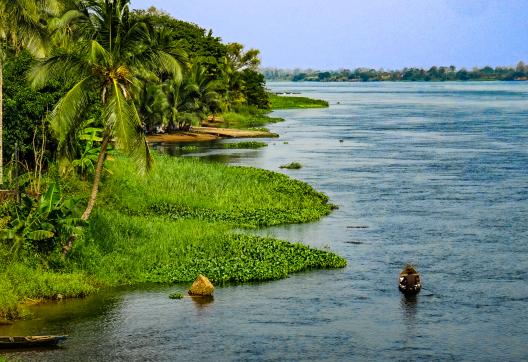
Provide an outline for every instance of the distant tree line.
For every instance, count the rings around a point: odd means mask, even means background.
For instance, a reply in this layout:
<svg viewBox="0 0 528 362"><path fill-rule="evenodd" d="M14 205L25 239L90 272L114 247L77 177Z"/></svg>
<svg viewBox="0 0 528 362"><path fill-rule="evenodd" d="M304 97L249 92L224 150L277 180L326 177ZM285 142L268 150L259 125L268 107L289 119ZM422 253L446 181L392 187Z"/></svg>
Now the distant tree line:
<svg viewBox="0 0 528 362"><path fill-rule="evenodd" d="M454 66L433 66L428 69L410 67L399 70L392 70L361 68L356 68L355 70L345 69L326 71L322 71L310 69L293 69L295 70L272 68L263 68L261 71L266 80L275 81L317 81L321 82L340 81L364 82L371 81L468 81L472 80L489 81L493 80L508 81L523 81L528 80L528 67L524 62L520 61L516 67L500 66L494 68L489 66L481 68L475 67L470 70L464 68L458 69Z"/></svg>

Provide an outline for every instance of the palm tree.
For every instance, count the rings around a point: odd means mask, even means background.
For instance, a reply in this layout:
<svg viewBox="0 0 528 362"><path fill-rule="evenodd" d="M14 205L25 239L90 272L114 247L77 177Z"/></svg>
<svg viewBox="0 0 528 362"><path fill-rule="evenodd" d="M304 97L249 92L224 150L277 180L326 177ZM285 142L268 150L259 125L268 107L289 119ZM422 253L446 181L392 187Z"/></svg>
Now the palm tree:
<svg viewBox="0 0 528 362"><path fill-rule="evenodd" d="M58 151L61 158L72 158L75 146L75 134L84 120L83 116L93 99L89 96L95 92L99 94L102 107L103 138L96 166L91 194L85 211L82 216L83 221L88 219L95 204L104 163L109 143L115 141L116 147L129 153L147 170L151 167L152 159L133 97L141 83L142 78L155 79L159 71L181 80L182 61L184 56L181 50L173 44L169 46L158 41L154 28L131 17L129 10L129 0L87 0L79 3L84 6L75 10L77 15L69 17L74 21L69 25L70 35L75 40L69 48L60 51L46 59L34 68L30 77L35 87L41 87L58 75L62 77L75 77L76 83L58 103L48 117L59 142Z"/></svg>
<svg viewBox="0 0 528 362"><path fill-rule="evenodd" d="M7 45L13 47L15 51L20 51L21 47L25 47L35 55L44 56L45 44L44 39L46 34L44 25L40 21L44 15L55 13L59 10L59 2L55 0L0 0L0 186L3 182L3 79L3 68L6 57Z"/></svg>
<svg viewBox="0 0 528 362"><path fill-rule="evenodd" d="M206 69L200 62L201 59L194 59L191 63L185 78L183 82L176 82L171 79L164 82L161 95L165 98L157 103L163 106L164 124L170 131L181 130L188 130L193 122L198 122L211 113L216 113L221 106L221 98L219 92L224 86L221 81L212 79L207 73Z"/></svg>
<svg viewBox="0 0 528 362"><path fill-rule="evenodd" d="M221 108L221 97L219 93L223 87L222 81L214 79L208 74L206 69L202 64L198 58L191 64L189 76L186 80L186 89L189 96L194 98L195 106L195 111L202 117L206 116L213 112L213 118L217 111Z"/></svg>

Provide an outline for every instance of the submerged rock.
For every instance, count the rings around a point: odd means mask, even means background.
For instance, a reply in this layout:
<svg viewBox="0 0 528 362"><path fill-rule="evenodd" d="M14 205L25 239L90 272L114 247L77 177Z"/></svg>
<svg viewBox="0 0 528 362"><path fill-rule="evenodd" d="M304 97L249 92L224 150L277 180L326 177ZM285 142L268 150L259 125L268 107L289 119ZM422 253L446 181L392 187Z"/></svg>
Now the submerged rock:
<svg viewBox="0 0 528 362"><path fill-rule="evenodd" d="M189 295L194 296L212 296L212 295L214 291L214 287L212 283L210 282L208 278L202 275L199 275L193 283L191 287L188 292Z"/></svg>

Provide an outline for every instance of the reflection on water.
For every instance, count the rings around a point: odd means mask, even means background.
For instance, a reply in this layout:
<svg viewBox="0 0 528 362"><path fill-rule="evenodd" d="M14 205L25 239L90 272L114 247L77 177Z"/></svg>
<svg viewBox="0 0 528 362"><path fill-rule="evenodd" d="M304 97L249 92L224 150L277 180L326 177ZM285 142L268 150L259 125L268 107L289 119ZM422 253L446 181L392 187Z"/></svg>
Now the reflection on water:
<svg viewBox="0 0 528 362"><path fill-rule="evenodd" d="M401 301L401 305L402 313L404 321L407 326L413 325L416 319L416 315L418 306L418 295L406 295L402 294Z"/></svg>
<svg viewBox="0 0 528 362"><path fill-rule="evenodd" d="M194 303L197 307L198 308L205 308L209 305L214 302L214 297L212 296L191 296L191 298Z"/></svg>
<svg viewBox="0 0 528 362"><path fill-rule="evenodd" d="M204 303L188 298L173 301L167 297L174 287L155 286L110 292L79 301L72 301L36 308L34 321L22 321L12 326L0 326L0 334L70 334L64 350L15 355L23 360L190 360L198 358L221 360L528 360L528 326L528 275L528 150L528 83L376 83L346 84L272 83L273 91L294 91L330 101L330 109L290 110L275 113L288 121L270 126L282 138L259 150L224 150L214 144L197 149L181 150L175 146L168 153L275 170L303 180L329 195L340 208L317 223L269 228L261 232L322 247L329 247L348 259L346 269L300 273L280 281L250 285L217 287L214 302ZM418 297L407 299L398 291L396 276L407 261L417 266L426 282ZM295 160L304 166L298 171L277 168Z"/></svg>

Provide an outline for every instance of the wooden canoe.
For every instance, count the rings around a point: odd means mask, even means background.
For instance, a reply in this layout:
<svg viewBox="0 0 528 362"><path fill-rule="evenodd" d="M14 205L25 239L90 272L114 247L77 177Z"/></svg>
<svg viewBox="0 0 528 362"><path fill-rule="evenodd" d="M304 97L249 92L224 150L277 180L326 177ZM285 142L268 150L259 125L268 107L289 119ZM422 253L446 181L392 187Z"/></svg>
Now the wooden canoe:
<svg viewBox="0 0 528 362"><path fill-rule="evenodd" d="M67 339L67 336L60 336L0 336L0 348L9 349L25 348L44 347L50 347L57 346L61 342Z"/></svg>
<svg viewBox="0 0 528 362"><path fill-rule="evenodd" d="M419 273L411 266L407 265L402 271L399 275L399 290L406 295L414 295L418 293L421 289L421 281Z"/></svg>

